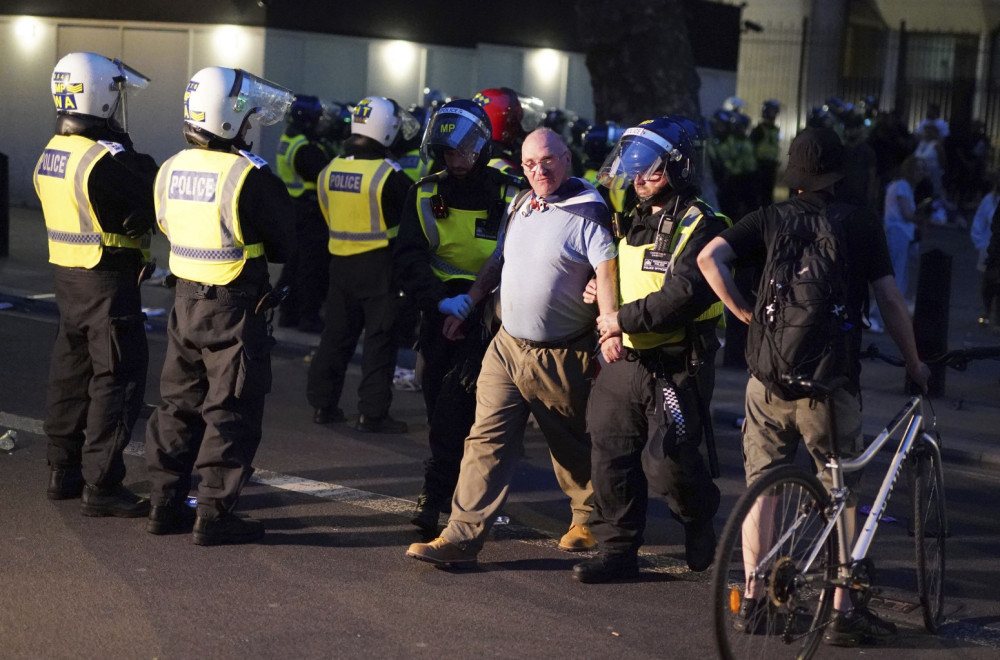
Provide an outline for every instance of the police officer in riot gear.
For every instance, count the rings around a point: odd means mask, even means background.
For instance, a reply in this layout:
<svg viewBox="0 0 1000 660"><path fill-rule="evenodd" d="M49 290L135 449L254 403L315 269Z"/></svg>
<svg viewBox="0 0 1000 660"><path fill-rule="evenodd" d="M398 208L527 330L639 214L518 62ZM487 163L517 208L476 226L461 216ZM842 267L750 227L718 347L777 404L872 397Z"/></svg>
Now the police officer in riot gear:
<svg viewBox="0 0 1000 660"><path fill-rule="evenodd" d="M136 517L146 515L150 504L121 485L126 473L122 455L143 402L148 356L138 282L154 221L152 182L157 168L151 157L136 152L126 130L125 95L146 87L148 79L118 60L87 52L77 52L61 57L53 72L51 87L57 113L56 135L50 140L34 171L34 185L41 201L47 229L50 260L54 265L54 290L60 314L59 328L52 354L44 429L48 439L47 459L51 469L47 495L54 500L82 497L82 514L90 516Z"/></svg>
<svg viewBox="0 0 1000 660"><path fill-rule="evenodd" d="M276 159L277 171L292 198L296 213L296 252L286 261L277 284L279 289L286 285L290 288L290 293L280 305L278 325L282 327L295 327L304 332L319 333L323 326L319 313L326 294L329 253L326 248L326 226L319 208L316 191L317 176L333 157L320 140L323 126L324 105L316 96L295 95L287 119L288 125L280 139Z"/></svg>
<svg viewBox="0 0 1000 660"><path fill-rule="evenodd" d="M627 130L607 159L599 176L602 184L615 189L632 184L641 200L632 217L628 233L618 245L620 310L600 315L597 321L602 341L622 335L627 354L602 369L591 391L587 419L592 441L592 478L595 499L590 528L600 544L600 555L574 567L574 578L586 584L636 576L638 572L637 551L642 544L649 490L665 496L673 514L684 526L687 565L694 571L706 570L712 561L716 539L712 520L719 505L719 494L698 448L705 429L709 424L708 407L714 385L714 356L719 345L715 333L723 307L702 276L696 261L700 249L730 223L698 198L695 152L690 138L677 120L668 117L649 120Z"/></svg>
<svg viewBox="0 0 1000 660"><path fill-rule="evenodd" d="M476 405L475 384L483 356L493 334L483 318L484 304L474 307L467 294L479 271L496 247L497 236L505 209L521 188L521 181L489 166L491 131L489 118L480 106L469 100L454 100L440 107L424 135L421 150L426 161L444 163L446 170L422 179L410 189L403 212L394 254L403 290L421 310L421 326L418 347L425 364L421 381L429 422L430 457L425 462L425 477L412 523L431 538L437 535L438 514L447 511L457 482L465 439L474 420ZM451 342L443 337L443 324L448 315L465 319L464 338Z"/></svg>
<svg viewBox="0 0 1000 660"><path fill-rule="evenodd" d="M160 534L193 532L194 544L205 545L252 542L265 534L262 523L233 514L241 490L253 473L252 462L260 442L264 399L271 386L270 350L273 344L267 314L275 299L268 280L268 261L282 263L294 250L294 210L285 187L264 160L250 152L248 133L253 123L272 124L283 119L293 97L289 91L237 68L207 67L192 76L184 96L184 136L191 146L165 161L157 176L155 189L157 222L171 243L170 269L177 277L175 303L168 321L168 345L160 383L162 402L147 424L146 453L152 488L148 533ZM197 515L184 503L190 489L193 468L199 472Z"/></svg>
<svg viewBox="0 0 1000 660"><path fill-rule="evenodd" d="M505 87L485 89L474 96L473 100L482 107L490 119L493 139L489 166L511 175L523 177L521 167L520 146L526 135L543 123L544 115L531 103L532 99L519 95L515 90Z"/></svg>
<svg viewBox="0 0 1000 660"><path fill-rule="evenodd" d="M361 382L358 391L358 430L381 433L405 433L406 423L389 417L397 349L394 327L399 297L392 265L392 250L406 193L413 182L390 156L401 141L412 138L420 129L417 120L391 99L369 96L358 103L352 115L351 136L345 143L345 156L334 159L320 174L318 184L320 206L329 230L330 274L326 324L308 374L307 395L316 423L343 422L346 418L339 405L348 363L364 330Z"/></svg>

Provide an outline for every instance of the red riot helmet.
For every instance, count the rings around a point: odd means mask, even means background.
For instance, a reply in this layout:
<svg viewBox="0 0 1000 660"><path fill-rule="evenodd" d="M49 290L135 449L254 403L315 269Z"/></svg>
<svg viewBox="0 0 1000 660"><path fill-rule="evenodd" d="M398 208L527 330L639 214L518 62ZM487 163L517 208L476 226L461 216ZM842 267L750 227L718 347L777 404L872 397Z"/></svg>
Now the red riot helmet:
<svg viewBox="0 0 1000 660"><path fill-rule="evenodd" d="M526 135L522 122L524 114L518 95L514 90L506 87L485 89L478 94L472 99L484 109L490 120L492 128L492 139L505 145L511 145Z"/></svg>

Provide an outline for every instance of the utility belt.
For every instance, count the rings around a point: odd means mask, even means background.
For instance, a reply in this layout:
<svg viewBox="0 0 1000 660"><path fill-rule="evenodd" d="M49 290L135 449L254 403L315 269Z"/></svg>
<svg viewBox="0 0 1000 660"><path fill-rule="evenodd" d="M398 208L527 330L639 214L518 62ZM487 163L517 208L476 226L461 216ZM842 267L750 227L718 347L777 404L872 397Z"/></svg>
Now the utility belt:
<svg viewBox="0 0 1000 660"><path fill-rule="evenodd" d="M645 349L639 349L624 347L626 352L626 359L637 361L653 374L661 378L689 369L690 358L692 351L690 346L686 343L671 344Z"/></svg>
<svg viewBox="0 0 1000 660"><path fill-rule="evenodd" d="M523 348L540 349L545 349L549 350L556 349L567 349L572 347L583 339L588 337L596 339L593 328L586 328L581 332L564 339L550 342L542 342L514 337L508 333L501 326L501 330L510 337Z"/></svg>
<svg viewBox="0 0 1000 660"><path fill-rule="evenodd" d="M257 314L277 306L281 300L280 293L272 290L268 284L263 290L261 286L248 285L244 284L235 286L206 284L177 278L176 297L180 298L198 300L217 300L221 303L251 309Z"/></svg>

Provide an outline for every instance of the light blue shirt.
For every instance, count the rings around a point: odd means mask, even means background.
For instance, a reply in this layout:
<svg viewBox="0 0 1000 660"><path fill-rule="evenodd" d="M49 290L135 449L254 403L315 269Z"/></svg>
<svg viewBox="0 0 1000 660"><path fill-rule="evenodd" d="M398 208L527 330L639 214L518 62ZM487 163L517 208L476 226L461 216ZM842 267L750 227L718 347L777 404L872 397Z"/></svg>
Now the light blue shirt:
<svg viewBox="0 0 1000 660"><path fill-rule="evenodd" d="M577 336L595 324L597 305L583 303L582 294L598 265L616 257L617 250L609 230L596 221L567 210L574 209L593 216L596 207L598 216L609 213L599 194L591 185L579 186L580 179L571 179L574 196L534 208L530 201L526 202L508 223L502 245L504 259L501 283L501 317L504 328L512 337L541 342L555 342ZM599 201L603 210L593 205Z"/></svg>

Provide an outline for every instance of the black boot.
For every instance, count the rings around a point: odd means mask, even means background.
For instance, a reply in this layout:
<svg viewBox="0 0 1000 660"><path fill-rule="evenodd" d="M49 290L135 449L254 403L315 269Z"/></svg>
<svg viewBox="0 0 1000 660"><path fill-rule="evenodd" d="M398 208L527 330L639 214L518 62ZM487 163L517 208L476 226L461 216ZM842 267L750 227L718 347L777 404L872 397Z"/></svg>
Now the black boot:
<svg viewBox="0 0 1000 660"><path fill-rule="evenodd" d="M248 543L261 539L265 534L265 528L260 521L242 518L230 513L225 513L216 518L197 517L193 529L193 542L198 545L207 546Z"/></svg>
<svg viewBox="0 0 1000 660"><path fill-rule="evenodd" d="M341 408L334 406L327 406L314 409L314 414L313 421L317 424L338 423L345 422L346 418Z"/></svg>
<svg viewBox="0 0 1000 660"><path fill-rule="evenodd" d="M179 503L169 503L161 505L153 505L150 511L146 529L148 533L159 535L187 533L191 532L195 523L196 513L195 509L186 505L183 501Z"/></svg>
<svg viewBox="0 0 1000 660"><path fill-rule="evenodd" d="M114 486L102 488L88 483L83 490L81 511L84 516L97 517L113 517L132 518L146 516L149 512L150 508L148 499L139 496L120 484Z"/></svg>
<svg viewBox="0 0 1000 660"><path fill-rule="evenodd" d="M426 492L421 492L418 497L413 517L409 521L423 533L430 536L432 538L437 536L439 516L441 512L441 508L436 500L432 499Z"/></svg>
<svg viewBox="0 0 1000 660"><path fill-rule="evenodd" d="M713 562L717 541L712 519L685 524L685 555L687 564L692 571L701 572L707 570Z"/></svg>
<svg viewBox="0 0 1000 660"><path fill-rule="evenodd" d="M594 558L577 564L573 569L573 578L583 583L598 583L616 580L636 578L639 573L637 558L633 553L603 553Z"/></svg>
<svg viewBox="0 0 1000 660"><path fill-rule="evenodd" d="M408 425L404 422L393 418L387 415L383 417L374 418L361 414L357 424L357 429L364 432L375 433L400 434L408 432Z"/></svg>
<svg viewBox="0 0 1000 660"><path fill-rule="evenodd" d="M84 486L84 482L80 467L52 467L50 473L50 477L47 492L48 499L55 500L73 499L81 497Z"/></svg>

